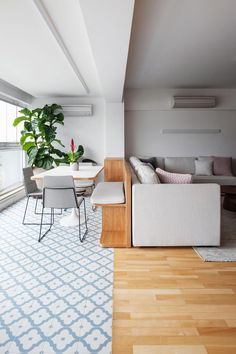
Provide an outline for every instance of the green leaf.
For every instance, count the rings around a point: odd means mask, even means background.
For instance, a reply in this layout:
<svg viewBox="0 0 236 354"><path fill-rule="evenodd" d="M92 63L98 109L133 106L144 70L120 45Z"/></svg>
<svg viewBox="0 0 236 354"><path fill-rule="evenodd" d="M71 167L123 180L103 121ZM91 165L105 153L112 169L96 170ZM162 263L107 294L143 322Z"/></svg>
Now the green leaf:
<svg viewBox="0 0 236 354"><path fill-rule="evenodd" d="M79 145L77 151L80 159L81 155L82 157L84 153L84 149L82 145Z"/></svg>
<svg viewBox="0 0 236 354"><path fill-rule="evenodd" d="M54 161L52 157L48 155L46 155L43 160L43 164L42 167L47 170L51 168L53 164Z"/></svg>
<svg viewBox="0 0 236 354"><path fill-rule="evenodd" d="M33 110L32 111L32 115L35 115L36 112L38 115L42 112L42 109L41 108L37 108Z"/></svg>
<svg viewBox="0 0 236 354"><path fill-rule="evenodd" d="M62 152L58 149L53 148L52 150L51 148L51 153L54 154L55 154L60 157L63 157L63 152Z"/></svg>
<svg viewBox="0 0 236 354"><path fill-rule="evenodd" d="M54 140L55 136L56 136L54 127L51 127L47 125L44 126L45 134L45 138L47 142L50 142Z"/></svg>
<svg viewBox="0 0 236 354"><path fill-rule="evenodd" d="M32 131L32 126L31 122L27 121L24 122L24 127L28 132Z"/></svg>
<svg viewBox="0 0 236 354"><path fill-rule="evenodd" d="M43 167L44 159L39 159L35 160L35 163L34 163L36 167L42 168Z"/></svg>
<svg viewBox="0 0 236 354"><path fill-rule="evenodd" d="M64 144L60 141L62 140L56 139L52 140L54 141L63 147L65 147L65 145L62 145Z"/></svg>
<svg viewBox="0 0 236 354"><path fill-rule="evenodd" d="M31 166L33 165L37 155L38 151L37 147L32 147L27 151L28 157L28 162Z"/></svg>
<svg viewBox="0 0 236 354"><path fill-rule="evenodd" d="M38 150L38 155L40 158L46 154L48 154L48 148L46 147L40 147Z"/></svg>
<svg viewBox="0 0 236 354"><path fill-rule="evenodd" d="M31 117L32 113L28 108L22 108L24 109L20 110L20 113L24 114L26 116Z"/></svg>
<svg viewBox="0 0 236 354"><path fill-rule="evenodd" d="M24 151L28 151L31 147L36 147L35 143L33 142L26 142L22 147Z"/></svg>
<svg viewBox="0 0 236 354"><path fill-rule="evenodd" d="M24 116L22 116L15 118L15 119L13 123L13 126L16 127L20 122L25 121L29 121L30 119Z"/></svg>
<svg viewBox="0 0 236 354"><path fill-rule="evenodd" d="M30 137L30 138L34 139L34 134L30 133L25 133L24 135L23 133L20 139L20 144L23 145L24 144L26 139Z"/></svg>

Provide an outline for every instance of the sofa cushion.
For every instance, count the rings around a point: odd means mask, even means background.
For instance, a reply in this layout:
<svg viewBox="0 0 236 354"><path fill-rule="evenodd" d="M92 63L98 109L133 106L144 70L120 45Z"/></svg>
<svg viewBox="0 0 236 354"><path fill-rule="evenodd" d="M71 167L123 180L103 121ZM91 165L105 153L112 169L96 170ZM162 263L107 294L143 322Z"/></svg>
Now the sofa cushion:
<svg viewBox="0 0 236 354"><path fill-rule="evenodd" d="M213 169L214 175L221 176L232 176L232 158L230 157L216 157L215 155L213 163Z"/></svg>
<svg viewBox="0 0 236 354"><path fill-rule="evenodd" d="M204 160L205 159L201 160L195 160L195 175L211 176L213 171L213 161L209 160Z"/></svg>
<svg viewBox="0 0 236 354"><path fill-rule="evenodd" d="M143 184L155 184L160 183L160 181L157 174L153 168L147 163L141 163L143 164L138 164L136 167L136 173L138 177L140 182Z"/></svg>
<svg viewBox="0 0 236 354"><path fill-rule="evenodd" d="M159 168L157 168L156 171L159 178L162 183L177 184L188 184L192 182L192 176L191 174L187 174L171 173L163 170Z"/></svg>
<svg viewBox="0 0 236 354"><path fill-rule="evenodd" d="M193 179L193 183L215 183L221 185L236 185L236 177L232 176L213 176L215 175L209 176L195 176L194 174L192 181Z"/></svg>
<svg viewBox="0 0 236 354"><path fill-rule="evenodd" d="M166 157L165 160L165 170L169 172L173 172L187 174L194 174L195 172L195 157Z"/></svg>

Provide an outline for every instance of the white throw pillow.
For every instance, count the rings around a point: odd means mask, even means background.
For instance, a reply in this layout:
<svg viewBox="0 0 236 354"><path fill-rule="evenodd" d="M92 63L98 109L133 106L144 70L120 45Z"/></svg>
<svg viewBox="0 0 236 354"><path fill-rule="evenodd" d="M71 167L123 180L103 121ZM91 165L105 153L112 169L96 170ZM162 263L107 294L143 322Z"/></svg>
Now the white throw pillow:
<svg viewBox="0 0 236 354"><path fill-rule="evenodd" d="M133 156L132 155L129 159L129 161L131 165L135 170L136 168L136 166L140 164L142 164L142 163L137 157Z"/></svg>
<svg viewBox="0 0 236 354"><path fill-rule="evenodd" d="M202 159L200 160L195 160L195 175L206 176L211 176L213 173L213 161L212 161L209 159Z"/></svg>
<svg viewBox="0 0 236 354"><path fill-rule="evenodd" d="M135 170L140 182L143 184L156 184L160 183L160 181L155 171L152 167L149 166L149 164L142 163L137 165L136 166Z"/></svg>

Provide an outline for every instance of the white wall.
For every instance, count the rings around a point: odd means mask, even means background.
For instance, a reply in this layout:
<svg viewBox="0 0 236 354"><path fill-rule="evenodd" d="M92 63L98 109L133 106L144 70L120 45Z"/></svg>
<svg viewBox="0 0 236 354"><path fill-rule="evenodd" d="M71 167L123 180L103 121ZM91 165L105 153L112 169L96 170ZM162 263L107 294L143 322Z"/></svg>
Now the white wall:
<svg viewBox="0 0 236 354"><path fill-rule="evenodd" d="M231 156L236 157L236 90L208 90L204 89L194 90L130 90L125 91L125 133L126 155L161 156L187 156L210 155ZM218 103L216 108L212 109L170 109L170 103L172 95L214 95L218 97ZM162 134L160 130L164 128L203 129L221 129L221 134Z"/></svg>
<svg viewBox="0 0 236 354"><path fill-rule="evenodd" d="M105 126L105 103L103 99L90 97L83 98L63 97L48 97L43 98L38 98L33 100L32 107L42 107L46 104L58 103L59 104L93 104L93 115L90 117L65 117L64 126L58 126L58 138L61 139L66 147L65 150L69 152L70 146L70 139L73 138L76 145L80 144L84 146L85 150L84 156L92 159L96 161L100 164L103 164L105 153L104 154Z"/></svg>
<svg viewBox="0 0 236 354"><path fill-rule="evenodd" d="M106 103L106 107L105 130L105 157L124 157L124 103Z"/></svg>

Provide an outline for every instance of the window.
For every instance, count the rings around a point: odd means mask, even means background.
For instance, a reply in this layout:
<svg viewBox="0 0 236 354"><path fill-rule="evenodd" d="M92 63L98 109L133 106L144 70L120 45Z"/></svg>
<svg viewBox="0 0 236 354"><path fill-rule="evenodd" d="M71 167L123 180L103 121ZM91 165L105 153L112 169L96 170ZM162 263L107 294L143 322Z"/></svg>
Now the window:
<svg viewBox="0 0 236 354"><path fill-rule="evenodd" d="M24 154L21 149L19 142L20 138L20 133L22 126L19 125L16 127L13 126L13 122L16 117L19 116L19 111L21 108L16 105L0 100L0 196L22 185L22 169L24 166Z"/></svg>

